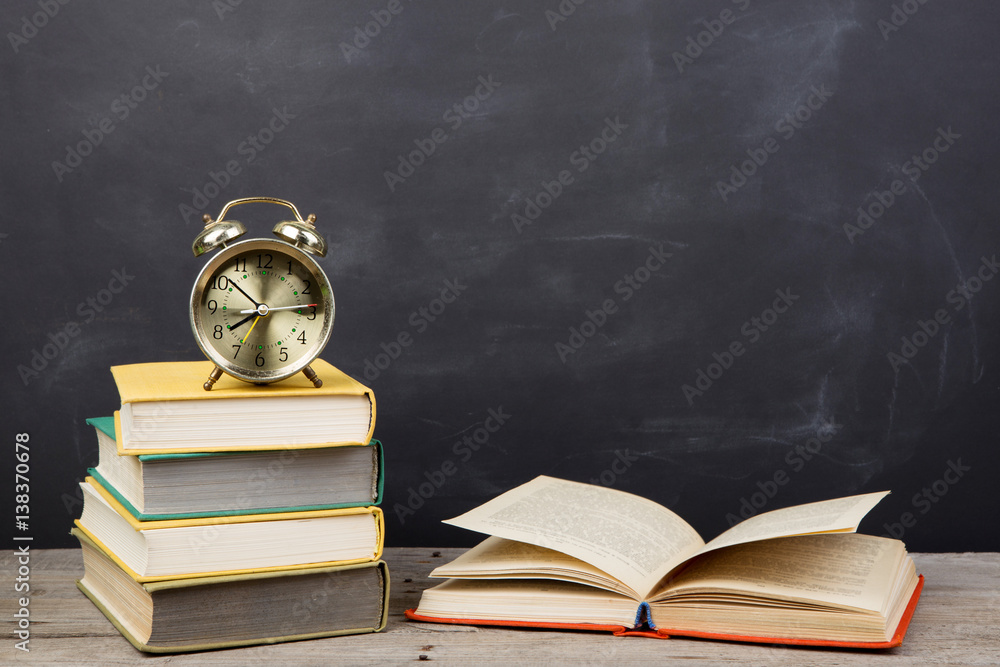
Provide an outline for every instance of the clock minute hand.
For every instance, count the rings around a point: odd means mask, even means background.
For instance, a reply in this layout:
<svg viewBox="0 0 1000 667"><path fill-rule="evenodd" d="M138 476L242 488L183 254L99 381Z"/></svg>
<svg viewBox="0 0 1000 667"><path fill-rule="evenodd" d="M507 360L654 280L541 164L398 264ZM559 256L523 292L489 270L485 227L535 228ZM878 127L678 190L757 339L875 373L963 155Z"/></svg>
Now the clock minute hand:
<svg viewBox="0 0 1000 667"><path fill-rule="evenodd" d="M277 307L268 307L267 312L290 310L306 307L314 307L319 304L303 304L301 305L297 305ZM239 314L243 314L260 313L258 309L239 310Z"/></svg>

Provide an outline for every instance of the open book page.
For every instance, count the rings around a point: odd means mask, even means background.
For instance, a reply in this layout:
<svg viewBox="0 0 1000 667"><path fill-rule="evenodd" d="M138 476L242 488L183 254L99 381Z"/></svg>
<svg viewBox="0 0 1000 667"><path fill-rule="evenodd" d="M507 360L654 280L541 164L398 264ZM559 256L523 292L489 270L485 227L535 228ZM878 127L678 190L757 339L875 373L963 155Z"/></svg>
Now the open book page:
<svg viewBox="0 0 1000 667"><path fill-rule="evenodd" d="M480 580L476 581L450 579L442 584L423 591L416 613L430 617L445 618L532 622L543 624L560 623L607 624L632 627L636 615L637 604L633 599L595 588L557 581Z"/></svg>
<svg viewBox="0 0 1000 667"><path fill-rule="evenodd" d="M830 534L802 536L738 545L697 558L656 596L655 600L670 599L666 604L677 603L702 604L706 597L718 598L719 589L757 596L846 607L884 613L906 554L903 544L897 540L858 534Z"/></svg>
<svg viewBox="0 0 1000 667"><path fill-rule="evenodd" d="M437 568L431 572L430 577L509 579L547 578L586 584L608 589L634 598L638 601L639 593L630 589L599 569L581 560L557 551L522 542L491 536L451 562Z"/></svg>
<svg viewBox="0 0 1000 667"><path fill-rule="evenodd" d="M557 550L589 563L617 579L633 590L645 595L670 569L703 546L704 542L692 527L671 511L653 502L631 494L602 487L541 476L445 523L471 530Z"/></svg>
<svg viewBox="0 0 1000 667"><path fill-rule="evenodd" d="M884 491L795 506L772 511L752 517L734 526L714 539L702 548L699 553L703 553L728 546L761 540L817 533L854 532L865 515L890 492Z"/></svg>

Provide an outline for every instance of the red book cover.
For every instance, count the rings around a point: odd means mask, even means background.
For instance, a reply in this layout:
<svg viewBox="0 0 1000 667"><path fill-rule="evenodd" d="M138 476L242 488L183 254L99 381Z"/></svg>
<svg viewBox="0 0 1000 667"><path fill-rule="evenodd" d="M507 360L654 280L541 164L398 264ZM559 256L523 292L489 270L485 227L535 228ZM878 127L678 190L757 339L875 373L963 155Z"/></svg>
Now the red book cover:
<svg viewBox="0 0 1000 667"><path fill-rule="evenodd" d="M672 637L692 637L708 639L758 643L869 649L885 649L901 645L913 615L923 587L924 579L923 575L919 575L918 582L908 604L891 640L884 642L852 642L751 636L683 631L676 631L665 628L646 629L632 628L616 625L552 623L501 620L458 619L430 617L417 614L415 609L406 609L405 614L408 619L416 621L468 625L497 626L516 628L539 628L559 630L577 630L609 632L616 636L637 636L661 639L668 639Z"/></svg>

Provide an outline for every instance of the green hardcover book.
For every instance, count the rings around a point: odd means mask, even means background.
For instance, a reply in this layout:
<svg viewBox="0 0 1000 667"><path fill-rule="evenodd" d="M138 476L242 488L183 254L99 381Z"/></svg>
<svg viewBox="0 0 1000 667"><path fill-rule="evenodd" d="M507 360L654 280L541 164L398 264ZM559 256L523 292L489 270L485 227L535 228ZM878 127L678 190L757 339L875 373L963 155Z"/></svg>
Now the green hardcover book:
<svg viewBox="0 0 1000 667"><path fill-rule="evenodd" d="M241 452L120 455L114 417L86 419L96 430L100 454L99 465L89 471L136 518L144 521L298 511L347 507L366 507L380 504L384 480L384 460L381 443L374 439L367 445Z"/></svg>
<svg viewBox="0 0 1000 667"><path fill-rule="evenodd" d="M141 651L157 653L200 651L379 631L386 626L389 588L388 569L383 561L238 575L226 574L174 580L138 582L98 545L75 527L71 532L81 541L86 575L76 583L128 641Z"/></svg>

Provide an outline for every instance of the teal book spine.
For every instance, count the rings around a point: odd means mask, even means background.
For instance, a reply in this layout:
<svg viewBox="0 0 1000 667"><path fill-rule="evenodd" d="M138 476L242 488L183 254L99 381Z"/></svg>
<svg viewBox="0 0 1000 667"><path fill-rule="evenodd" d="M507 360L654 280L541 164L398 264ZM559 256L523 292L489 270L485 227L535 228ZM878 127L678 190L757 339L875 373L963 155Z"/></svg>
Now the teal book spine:
<svg viewBox="0 0 1000 667"><path fill-rule="evenodd" d="M139 521L150 521L248 515L266 513L282 513L358 507L378 506L382 501L384 486L384 454L380 440L372 439L368 446L375 447L376 455L376 494L373 502L364 502L285 507L273 507L201 512L158 514L142 513L135 507L107 480L94 468L88 468L88 473L92 476ZM158 455L158 457L183 458L206 456L231 456L236 452L213 454L192 454Z"/></svg>

